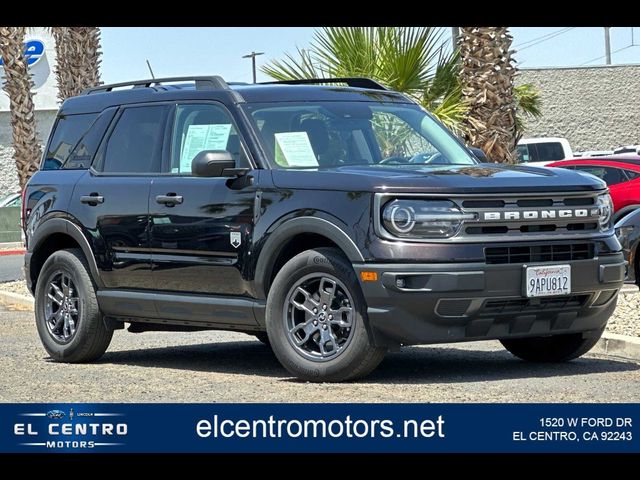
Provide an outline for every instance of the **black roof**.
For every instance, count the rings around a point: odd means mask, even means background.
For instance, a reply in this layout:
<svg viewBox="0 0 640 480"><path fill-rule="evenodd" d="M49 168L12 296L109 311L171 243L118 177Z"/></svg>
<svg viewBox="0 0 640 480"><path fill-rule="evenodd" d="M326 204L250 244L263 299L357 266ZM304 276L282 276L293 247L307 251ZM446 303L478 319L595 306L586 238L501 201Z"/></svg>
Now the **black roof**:
<svg viewBox="0 0 640 480"><path fill-rule="evenodd" d="M190 79L165 79L169 81L163 84L161 79L142 80L122 84L104 85L87 90L84 94L67 99L60 108L63 113L85 113L101 111L109 107L132 103L179 100L200 100L211 99L236 103L255 103L309 101L380 101L402 103L412 103L410 99L403 94L385 89L382 85L368 79L324 79L315 81L311 80L304 80L299 83L283 82L274 82L258 84L234 83L227 83L219 77L194 77ZM348 85L344 86L335 83L343 83ZM366 85L371 88L361 88ZM182 83L169 83L178 81Z"/></svg>

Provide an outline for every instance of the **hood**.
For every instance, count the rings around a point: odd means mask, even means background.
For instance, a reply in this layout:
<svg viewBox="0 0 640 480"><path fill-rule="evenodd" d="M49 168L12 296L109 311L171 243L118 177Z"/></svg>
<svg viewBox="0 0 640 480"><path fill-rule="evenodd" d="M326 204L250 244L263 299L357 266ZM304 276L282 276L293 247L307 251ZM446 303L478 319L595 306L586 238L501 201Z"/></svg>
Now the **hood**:
<svg viewBox="0 0 640 480"><path fill-rule="evenodd" d="M287 170L273 170L273 181L278 188L381 192L390 191L449 193L497 193L593 191L606 189L606 184L596 177L561 168L551 168L486 163L473 165L425 166L396 167L382 166L344 166L331 168Z"/></svg>

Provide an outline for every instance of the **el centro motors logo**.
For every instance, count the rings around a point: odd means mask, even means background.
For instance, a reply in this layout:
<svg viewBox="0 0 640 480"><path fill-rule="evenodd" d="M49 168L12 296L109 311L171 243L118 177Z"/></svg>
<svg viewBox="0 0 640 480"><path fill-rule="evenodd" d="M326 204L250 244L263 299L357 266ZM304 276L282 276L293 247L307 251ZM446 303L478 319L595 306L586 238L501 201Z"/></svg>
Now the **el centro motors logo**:
<svg viewBox="0 0 640 480"><path fill-rule="evenodd" d="M123 441L129 432L127 422L119 421L123 414L106 412L90 412L76 411L71 407L69 410L50 410L46 412L34 412L18 414L23 421L15 422L13 426L13 435L19 439L19 446L40 447L50 449L89 449L100 447L121 446L125 444Z"/></svg>

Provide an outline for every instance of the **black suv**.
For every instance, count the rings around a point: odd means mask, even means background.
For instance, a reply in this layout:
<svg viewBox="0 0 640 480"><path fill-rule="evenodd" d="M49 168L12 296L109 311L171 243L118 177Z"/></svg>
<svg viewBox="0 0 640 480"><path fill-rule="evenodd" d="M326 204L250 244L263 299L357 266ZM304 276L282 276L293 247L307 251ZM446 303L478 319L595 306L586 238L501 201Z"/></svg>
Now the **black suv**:
<svg viewBox="0 0 640 480"><path fill-rule="evenodd" d="M480 163L466 146L413 101L368 79L354 78L262 84L227 84L221 77L153 79L94 88L62 104L40 168L26 188L23 214L28 251L25 259L28 284L35 297L37 328L45 348L55 361L82 362L98 359L108 347L114 330L130 324L129 331L222 329L250 333L271 347L280 361L293 375L313 381L341 381L366 375L378 365L386 351L403 345L497 339L514 355L530 361L565 361L582 355L595 344L614 309L626 269L611 223L611 200L602 180L567 170Z"/></svg>

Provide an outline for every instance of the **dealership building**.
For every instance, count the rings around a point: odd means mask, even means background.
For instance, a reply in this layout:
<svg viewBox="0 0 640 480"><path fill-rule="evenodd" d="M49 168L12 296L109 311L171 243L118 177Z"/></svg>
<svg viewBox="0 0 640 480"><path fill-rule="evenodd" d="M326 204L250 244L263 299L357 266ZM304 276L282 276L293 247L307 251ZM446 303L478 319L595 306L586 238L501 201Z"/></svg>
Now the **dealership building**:
<svg viewBox="0 0 640 480"><path fill-rule="evenodd" d="M54 68L56 60L55 45L51 34L43 28L32 28L27 31L25 50L34 83L34 101L36 112L36 120L39 139L44 144L54 121L57 110L59 106ZM11 147L12 141L12 136L9 105L9 98L5 92L1 89L0 94L0 196L18 188L18 180ZM0 78L4 79L4 70L0 64Z"/></svg>

